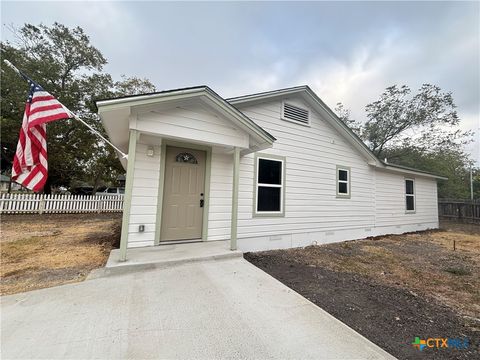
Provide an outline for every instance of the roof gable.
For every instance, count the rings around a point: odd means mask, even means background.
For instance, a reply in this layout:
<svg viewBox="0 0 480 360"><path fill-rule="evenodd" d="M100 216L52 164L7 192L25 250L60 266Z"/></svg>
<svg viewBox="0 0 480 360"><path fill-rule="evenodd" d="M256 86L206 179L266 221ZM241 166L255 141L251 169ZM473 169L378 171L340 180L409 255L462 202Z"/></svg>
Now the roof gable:
<svg viewBox="0 0 480 360"><path fill-rule="evenodd" d="M296 87L281 89L273 91L260 93L237 97L227 99L228 102L234 105L238 105L242 104L268 101L294 95L300 97L310 106L316 111L354 147L358 151L362 154L369 164L374 165L382 164L366 145L348 126L344 124L332 110L307 86L299 86Z"/></svg>

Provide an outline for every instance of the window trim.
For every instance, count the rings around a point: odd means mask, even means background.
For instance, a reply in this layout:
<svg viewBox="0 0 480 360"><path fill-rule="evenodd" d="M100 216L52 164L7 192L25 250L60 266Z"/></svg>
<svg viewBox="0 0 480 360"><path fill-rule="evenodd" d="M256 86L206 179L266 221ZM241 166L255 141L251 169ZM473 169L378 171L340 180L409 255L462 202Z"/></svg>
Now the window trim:
<svg viewBox="0 0 480 360"><path fill-rule="evenodd" d="M351 168L346 166L337 165L336 168L336 197L339 198L346 199L350 199L351 197ZM347 192L347 194L339 192L339 186L340 182L343 183L347 183L348 194ZM340 170L347 171L348 177L347 176L348 181L340 180L339 177L339 172Z"/></svg>
<svg viewBox="0 0 480 360"><path fill-rule="evenodd" d="M404 180L403 184L404 188L404 201L405 213L408 214L415 214L416 212L417 207L416 206L416 189L415 178L411 178L405 177ZM408 210L407 207L407 196L413 196L413 201L414 209L412 210ZM407 194L406 186L406 182L408 181L412 181L413 187L413 194Z"/></svg>
<svg viewBox="0 0 480 360"><path fill-rule="evenodd" d="M285 217L285 203L286 175L285 169L286 167L286 157L268 154L260 153L255 153L254 160L253 202L253 217ZM281 185L271 184L266 184L258 183L258 168L260 159L278 161L282 163L281 178ZM280 211L257 211L258 201L258 186L272 187L281 188L280 201Z"/></svg>
<svg viewBox="0 0 480 360"><path fill-rule="evenodd" d="M311 127L311 113L310 109L306 108L305 109L308 113L308 123L303 123L299 121L294 121L296 120L289 119L284 116L285 103L287 103L292 106L298 107L303 109L303 107L292 103L287 100L283 100L281 104L281 119L288 122L303 126L310 127Z"/></svg>

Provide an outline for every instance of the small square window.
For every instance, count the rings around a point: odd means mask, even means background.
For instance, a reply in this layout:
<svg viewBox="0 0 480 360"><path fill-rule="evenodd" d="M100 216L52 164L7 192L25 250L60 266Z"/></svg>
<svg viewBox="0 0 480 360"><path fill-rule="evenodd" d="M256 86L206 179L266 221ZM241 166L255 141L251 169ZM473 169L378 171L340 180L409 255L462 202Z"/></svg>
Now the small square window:
<svg viewBox="0 0 480 360"><path fill-rule="evenodd" d="M342 194L348 194L348 184L343 182L339 182L339 193Z"/></svg>
<svg viewBox="0 0 480 360"><path fill-rule="evenodd" d="M341 170L340 168L339 173L339 180L344 181L348 181L348 171L346 170Z"/></svg>

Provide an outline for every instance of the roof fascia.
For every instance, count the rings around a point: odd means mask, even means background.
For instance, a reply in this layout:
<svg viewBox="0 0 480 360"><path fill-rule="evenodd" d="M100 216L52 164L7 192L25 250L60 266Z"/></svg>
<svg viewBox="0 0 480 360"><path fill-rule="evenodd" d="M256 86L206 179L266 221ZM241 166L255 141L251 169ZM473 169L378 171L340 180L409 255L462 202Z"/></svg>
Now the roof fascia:
<svg viewBox="0 0 480 360"><path fill-rule="evenodd" d="M292 94L302 92L307 90L308 86L300 86L271 91L236 97L226 99L226 101L233 105L248 102L259 101L263 101L268 99Z"/></svg>
<svg viewBox="0 0 480 360"><path fill-rule="evenodd" d="M382 162L381 166L377 166L377 168L386 170L405 174L416 175L424 177L437 179L442 180L448 180L448 178L443 176L438 175L411 168L407 168L399 165L391 164L386 163Z"/></svg>
<svg viewBox="0 0 480 360"><path fill-rule="evenodd" d="M119 98L117 99L101 100L96 103L99 113L101 112L127 107L151 104L158 102L177 100L204 95L206 88L193 88L195 89L180 90L172 92L161 93L136 96Z"/></svg>

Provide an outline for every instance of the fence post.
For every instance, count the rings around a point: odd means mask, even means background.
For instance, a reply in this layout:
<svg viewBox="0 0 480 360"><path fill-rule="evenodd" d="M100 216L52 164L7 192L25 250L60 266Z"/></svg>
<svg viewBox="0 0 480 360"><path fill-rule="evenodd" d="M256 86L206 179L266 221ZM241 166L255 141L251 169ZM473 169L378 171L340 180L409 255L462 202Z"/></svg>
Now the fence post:
<svg viewBox="0 0 480 360"><path fill-rule="evenodd" d="M102 200L100 195L97 199L97 213L101 213L102 207Z"/></svg>
<svg viewBox="0 0 480 360"><path fill-rule="evenodd" d="M45 209L45 197L44 199L45 195L44 194L40 194L39 212L39 214L43 214L43 213Z"/></svg>

